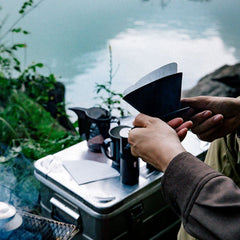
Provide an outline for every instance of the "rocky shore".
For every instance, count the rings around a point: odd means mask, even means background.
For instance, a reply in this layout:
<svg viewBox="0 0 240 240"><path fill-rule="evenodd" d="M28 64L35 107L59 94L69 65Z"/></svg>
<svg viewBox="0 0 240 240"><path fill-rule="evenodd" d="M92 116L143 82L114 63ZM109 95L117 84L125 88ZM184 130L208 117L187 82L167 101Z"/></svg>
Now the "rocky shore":
<svg viewBox="0 0 240 240"><path fill-rule="evenodd" d="M236 97L240 96L240 63L238 63L234 65L225 65L221 67L213 72L201 78L196 85L191 89L182 92L182 97L190 97L203 95L214 96L235 97Z"/></svg>

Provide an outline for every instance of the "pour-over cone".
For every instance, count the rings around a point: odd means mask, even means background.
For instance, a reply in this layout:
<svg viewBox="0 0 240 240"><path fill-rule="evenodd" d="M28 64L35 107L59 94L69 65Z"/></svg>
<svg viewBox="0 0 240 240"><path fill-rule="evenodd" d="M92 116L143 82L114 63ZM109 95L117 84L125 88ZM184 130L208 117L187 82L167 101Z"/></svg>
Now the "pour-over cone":
<svg viewBox="0 0 240 240"><path fill-rule="evenodd" d="M166 115L179 110L181 106L180 103L181 92L182 78L182 73L176 73L156 80L149 83L125 95L124 95L123 99L140 112L154 117L160 117Z"/></svg>

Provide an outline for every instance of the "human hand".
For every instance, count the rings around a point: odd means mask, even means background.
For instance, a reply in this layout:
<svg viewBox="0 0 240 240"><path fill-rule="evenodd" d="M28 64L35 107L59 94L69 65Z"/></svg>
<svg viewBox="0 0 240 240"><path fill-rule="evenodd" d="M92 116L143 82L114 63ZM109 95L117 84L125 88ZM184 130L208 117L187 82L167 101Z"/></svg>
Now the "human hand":
<svg viewBox="0 0 240 240"><path fill-rule="evenodd" d="M196 110L198 113L194 115L191 119L193 122L192 132L196 134L202 140L211 142L216 139L227 135L227 134L235 132L240 126L240 99L225 97L198 96L198 97L185 98L181 100L182 104L185 104Z"/></svg>
<svg viewBox="0 0 240 240"><path fill-rule="evenodd" d="M171 160L177 155L185 150L181 144L178 135L175 130L166 123L159 119L148 116L144 114L139 114L135 119L133 123L136 128L132 129L129 133L128 137L128 141L131 146L131 151L134 156L140 157L145 161L149 163L157 169L161 171L165 171ZM186 127L183 127L188 124L183 125L181 120L177 119L172 119L169 124L177 128L179 133L183 133L186 131Z"/></svg>
<svg viewBox="0 0 240 240"><path fill-rule="evenodd" d="M180 141L183 141L187 134L188 130L192 128L193 124L192 121L188 121L184 122L182 118L177 118L173 119L166 123L170 126L174 129L175 129L176 132L178 136Z"/></svg>

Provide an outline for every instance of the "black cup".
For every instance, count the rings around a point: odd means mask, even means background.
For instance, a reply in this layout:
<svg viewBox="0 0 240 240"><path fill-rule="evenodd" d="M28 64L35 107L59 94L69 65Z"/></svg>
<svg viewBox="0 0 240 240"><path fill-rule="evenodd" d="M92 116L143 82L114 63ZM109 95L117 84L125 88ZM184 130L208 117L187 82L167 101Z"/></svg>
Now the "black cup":
<svg viewBox="0 0 240 240"><path fill-rule="evenodd" d="M110 137L104 140L102 146L102 151L105 155L108 158L112 160L113 160L112 165L112 167L118 170L120 169L120 131L123 129L131 129L131 127L123 125L122 125L111 128L109 131L109 135Z"/></svg>
<svg viewBox="0 0 240 240"><path fill-rule="evenodd" d="M138 183L139 177L139 159L131 154L131 148L128 142L128 131L125 131L128 129L122 129L120 132L120 151L121 155L120 162L120 179L123 184L130 185L134 185Z"/></svg>

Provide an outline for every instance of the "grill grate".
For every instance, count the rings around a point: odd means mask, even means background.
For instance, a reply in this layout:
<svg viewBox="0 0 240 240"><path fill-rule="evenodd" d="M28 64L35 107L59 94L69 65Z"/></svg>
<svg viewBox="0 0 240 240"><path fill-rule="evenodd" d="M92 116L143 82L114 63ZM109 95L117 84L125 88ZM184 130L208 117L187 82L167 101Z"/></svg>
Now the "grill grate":
<svg viewBox="0 0 240 240"><path fill-rule="evenodd" d="M37 215L31 214L27 212L18 212L18 214L22 216L22 220L23 220L21 227L14 231L10 234L7 239L24 239L49 240L69 240L71 239L77 234L78 230L76 226L74 225L61 222L50 219Z"/></svg>

